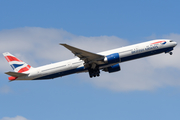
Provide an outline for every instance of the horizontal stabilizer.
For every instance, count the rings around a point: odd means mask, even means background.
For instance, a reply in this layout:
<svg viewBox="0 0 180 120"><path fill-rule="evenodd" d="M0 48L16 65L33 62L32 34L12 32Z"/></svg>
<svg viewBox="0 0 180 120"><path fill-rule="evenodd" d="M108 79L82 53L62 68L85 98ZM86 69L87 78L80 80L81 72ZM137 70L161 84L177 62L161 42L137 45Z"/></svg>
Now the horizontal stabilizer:
<svg viewBox="0 0 180 120"><path fill-rule="evenodd" d="M5 74L15 77L27 76L29 74L15 72L5 72Z"/></svg>

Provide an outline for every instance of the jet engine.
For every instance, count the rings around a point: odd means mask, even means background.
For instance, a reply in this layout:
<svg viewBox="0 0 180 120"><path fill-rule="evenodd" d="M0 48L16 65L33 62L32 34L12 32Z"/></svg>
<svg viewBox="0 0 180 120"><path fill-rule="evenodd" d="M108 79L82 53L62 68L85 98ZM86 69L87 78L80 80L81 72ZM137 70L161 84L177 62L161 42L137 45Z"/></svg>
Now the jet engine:
<svg viewBox="0 0 180 120"><path fill-rule="evenodd" d="M105 62L110 63L116 63L120 62L120 58L119 53L112 53L114 54L107 55L104 60Z"/></svg>
<svg viewBox="0 0 180 120"><path fill-rule="evenodd" d="M116 64L114 65L103 69L103 71L111 73L116 72L121 70L120 65L118 64Z"/></svg>

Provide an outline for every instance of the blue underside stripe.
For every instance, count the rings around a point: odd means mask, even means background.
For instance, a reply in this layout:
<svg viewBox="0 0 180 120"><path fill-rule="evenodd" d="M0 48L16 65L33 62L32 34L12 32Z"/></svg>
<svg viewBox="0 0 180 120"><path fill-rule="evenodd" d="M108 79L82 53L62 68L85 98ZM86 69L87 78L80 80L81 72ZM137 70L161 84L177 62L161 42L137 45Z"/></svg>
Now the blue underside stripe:
<svg viewBox="0 0 180 120"><path fill-rule="evenodd" d="M170 48L165 48L154 51L151 51L147 52L134 55L129 56L127 57L121 58L121 62L126 62L127 61L136 59L149 56L152 55L153 55L165 52L171 50L173 50L173 47L168 47Z"/></svg>
<svg viewBox="0 0 180 120"><path fill-rule="evenodd" d="M35 80L48 79L50 79L63 76L75 73L80 72L86 70L88 70L83 67L79 67L79 68L69 70L57 73L45 76L39 78L33 79Z"/></svg>
<svg viewBox="0 0 180 120"><path fill-rule="evenodd" d="M127 61L136 59L148 56L157 54L165 52L171 49L173 49L173 47L168 48L160 49L159 50L147 52L143 53L130 56L122 58L121 57L121 62L125 62ZM50 79L63 76L79 72L84 72L82 71L88 70L83 67L80 67L78 68L66 71L64 71L62 72L49 75L34 79L34 80L49 79Z"/></svg>

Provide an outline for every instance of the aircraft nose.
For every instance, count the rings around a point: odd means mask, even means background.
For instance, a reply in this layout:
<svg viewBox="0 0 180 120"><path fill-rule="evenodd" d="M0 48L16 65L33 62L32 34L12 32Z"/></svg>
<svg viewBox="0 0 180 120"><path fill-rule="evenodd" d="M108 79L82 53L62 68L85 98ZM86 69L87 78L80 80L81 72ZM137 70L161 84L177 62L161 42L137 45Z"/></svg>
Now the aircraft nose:
<svg viewBox="0 0 180 120"><path fill-rule="evenodd" d="M174 42L176 47L177 43L177 42Z"/></svg>

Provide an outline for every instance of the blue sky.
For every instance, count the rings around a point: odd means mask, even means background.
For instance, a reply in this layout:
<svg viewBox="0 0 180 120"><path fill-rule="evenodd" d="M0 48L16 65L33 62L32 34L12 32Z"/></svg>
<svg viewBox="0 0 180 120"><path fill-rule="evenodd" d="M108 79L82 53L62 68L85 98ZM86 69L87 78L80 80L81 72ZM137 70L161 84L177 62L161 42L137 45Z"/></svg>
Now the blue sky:
<svg viewBox="0 0 180 120"><path fill-rule="evenodd" d="M180 43L180 34L179 30L180 22L180 10L179 6L180 2L177 0L145 0L147 1L140 0L132 1L134 0L119 1L113 0L109 1L105 0L98 0L84 1L80 0L74 1L70 0L62 1L33 0L29 1L19 0L0 0L0 53L8 51L34 67L64 60L75 57L72 53L58 44L60 43L67 43L86 50L94 52L98 52L140 42L158 38L170 38ZM101 72L101 77L90 79L87 73L71 75L52 80L34 81L22 81L8 82L7 76L4 72L12 70L2 55L0 58L1 71L0 76L0 120L47 120L51 119L76 120L97 120L101 119L106 120L117 120L121 119L126 120L137 120L141 119L152 120L157 120L162 119L167 120L171 119L175 120L179 120L180 96L180 84L179 77L180 65L179 46L177 46L174 51L173 57L167 54L163 54L124 63L122 63L120 72L110 74Z"/></svg>

